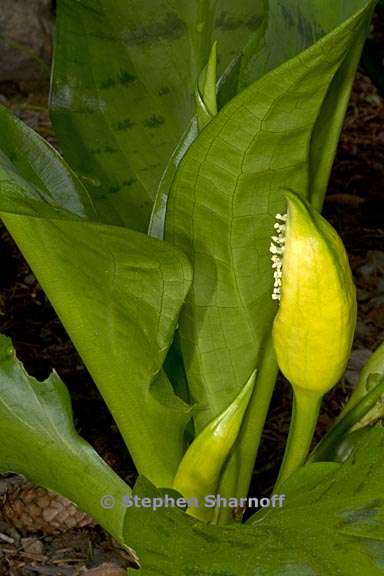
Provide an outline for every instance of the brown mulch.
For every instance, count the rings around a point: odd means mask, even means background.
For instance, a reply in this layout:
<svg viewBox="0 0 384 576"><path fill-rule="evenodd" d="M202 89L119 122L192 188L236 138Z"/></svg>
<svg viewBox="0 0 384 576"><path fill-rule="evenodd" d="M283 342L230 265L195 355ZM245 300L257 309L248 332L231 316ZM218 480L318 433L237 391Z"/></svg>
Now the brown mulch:
<svg viewBox="0 0 384 576"><path fill-rule="evenodd" d="M356 382L360 368L384 336L384 208L382 197L384 186L384 103L367 76L360 73L356 80L333 172L324 210L343 238L349 254L358 291L359 313L354 349L344 381L327 396L317 430L317 439L330 427ZM11 336L20 358L30 373L40 379L46 378L54 366L70 389L78 430L119 474L132 484L135 476L133 465L110 415L48 301L6 230L0 227L0 241L2 260L0 279L0 331ZM119 576L119 566L128 567L131 561L100 527L74 531L58 536L19 534L14 528L0 522L0 576L79 576L86 573L87 568L98 567L99 572L90 572L88 576L108 575ZM272 405L253 482L253 492L260 496L270 492L283 449L290 419L291 391L284 381L280 381ZM0 86L0 102L11 108L15 113L55 146L55 141L47 110L48 85L44 83L8 83Z"/></svg>
<svg viewBox="0 0 384 576"><path fill-rule="evenodd" d="M22 535L8 525L0 522L0 574L6 576L35 576L39 575L54 576L124 576L128 567L133 566L131 555L120 548L98 527L91 529L73 530L63 534L54 536ZM98 573L94 570L98 568Z"/></svg>

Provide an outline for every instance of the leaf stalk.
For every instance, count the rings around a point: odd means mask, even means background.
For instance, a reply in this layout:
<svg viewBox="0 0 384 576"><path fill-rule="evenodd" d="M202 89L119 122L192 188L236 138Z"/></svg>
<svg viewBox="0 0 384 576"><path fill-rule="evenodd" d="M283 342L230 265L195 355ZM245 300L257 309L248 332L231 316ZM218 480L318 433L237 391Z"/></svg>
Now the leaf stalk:
<svg viewBox="0 0 384 576"><path fill-rule="evenodd" d="M282 484L298 469L304 464L309 450L318 419L322 397L319 393L294 387L294 397L292 415L288 439L284 456L274 490L279 490Z"/></svg>

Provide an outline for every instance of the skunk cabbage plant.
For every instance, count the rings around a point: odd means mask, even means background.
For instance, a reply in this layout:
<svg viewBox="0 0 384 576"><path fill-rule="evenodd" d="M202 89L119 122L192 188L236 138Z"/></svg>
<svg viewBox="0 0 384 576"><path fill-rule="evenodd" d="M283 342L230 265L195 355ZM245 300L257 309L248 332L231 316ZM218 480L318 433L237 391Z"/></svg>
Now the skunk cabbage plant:
<svg viewBox="0 0 384 576"><path fill-rule="evenodd" d="M140 475L133 492L74 430L69 394L57 373L40 383L26 373L6 336L0 339L0 470L16 472L71 499L123 544L136 547L144 575L277 575L384 574L383 523L384 438L381 428L368 429L352 443L353 430L384 395L379 373L372 386L360 391L319 450L305 463L322 396L341 378L352 342L355 317L354 290L347 258L339 238L320 213L355 73L374 9L375 0L89 0L58 0L56 37L49 107L61 154L4 108L0 108L0 215L54 307L113 416ZM238 522L247 503L250 483L279 365L294 388L296 404L287 452L270 510L259 511L244 524ZM336 445L347 436L352 457L331 461ZM301 243L305 238L312 246L318 270ZM277 260L270 266L270 242L274 235ZM181 509L164 506L165 496L176 499ZM315 403L298 402L309 391L314 391ZM135 496L150 506L123 505ZM288 218L275 223L275 214L286 214L288 196ZM279 236L286 226L286 254ZM199 500L196 509L188 505L187 499Z"/></svg>

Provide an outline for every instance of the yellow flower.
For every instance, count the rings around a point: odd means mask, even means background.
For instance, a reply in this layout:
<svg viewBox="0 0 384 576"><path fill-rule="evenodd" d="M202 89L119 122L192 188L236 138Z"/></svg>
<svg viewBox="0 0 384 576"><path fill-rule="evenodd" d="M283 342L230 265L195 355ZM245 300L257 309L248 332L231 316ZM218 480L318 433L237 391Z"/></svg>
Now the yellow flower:
<svg viewBox="0 0 384 576"><path fill-rule="evenodd" d="M305 201L292 192L287 192L288 210L286 217L278 215L279 222L275 225L278 234L273 239L271 250L274 269L275 283L273 298L281 300L273 327L273 338L274 346L280 368L295 389L303 389L323 395L335 385L344 371L352 344L356 321L356 295L347 255L340 239L333 227L315 210Z"/></svg>

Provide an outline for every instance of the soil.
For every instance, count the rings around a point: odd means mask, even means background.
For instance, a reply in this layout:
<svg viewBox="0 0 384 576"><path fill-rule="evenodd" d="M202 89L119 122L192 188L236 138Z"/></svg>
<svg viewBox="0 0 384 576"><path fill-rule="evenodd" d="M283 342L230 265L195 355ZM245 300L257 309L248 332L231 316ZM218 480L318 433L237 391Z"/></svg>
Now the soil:
<svg viewBox="0 0 384 576"><path fill-rule="evenodd" d="M325 215L337 229L347 247L357 287L359 307L357 329L353 352L345 378L338 387L326 397L315 438L320 438L332 424L357 380L359 370L369 355L384 338L384 205L383 201L384 175L384 101L368 77L360 71L355 82L324 209ZM113 421L65 331L37 282L2 224L0 230L1 269L0 276L0 332L10 336L28 372L39 379L46 378L54 366L69 388L72 396L77 429L130 485L134 482L136 472ZM51 575L56 576L74 576L86 573L87 568L108 564L100 574L119 576L118 567L129 567L130 559L99 527L71 531L59 536L20 534L11 526L0 522L0 575L19 576ZM280 379L274 396L252 485L252 491L259 496L268 494L272 486L284 446L290 418L291 392L286 383ZM54 134L47 113L48 84L44 82L30 83L0 83L0 103L7 106L55 146ZM381 42L384 37L380 22L376 22L376 35Z"/></svg>

